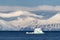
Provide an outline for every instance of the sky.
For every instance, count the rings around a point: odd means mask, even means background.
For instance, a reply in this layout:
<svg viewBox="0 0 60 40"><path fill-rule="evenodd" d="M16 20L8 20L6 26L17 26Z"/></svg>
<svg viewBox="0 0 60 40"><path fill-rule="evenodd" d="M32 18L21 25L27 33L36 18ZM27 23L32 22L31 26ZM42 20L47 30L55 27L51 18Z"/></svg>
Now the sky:
<svg viewBox="0 0 60 40"><path fill-rule="evenodd" d="M10 11L21 10L56 10L60 11L60 0L0 0L0 11L5 11L5 10L9 11L12 10Z"/></svg>
<svg viewBox="0 0 60 40"><path fill-rule="evenodd" d="M40 5L54 5L52 6L60 5L60 0L0 0L0 6L23 6L32 7Z"/></svg>

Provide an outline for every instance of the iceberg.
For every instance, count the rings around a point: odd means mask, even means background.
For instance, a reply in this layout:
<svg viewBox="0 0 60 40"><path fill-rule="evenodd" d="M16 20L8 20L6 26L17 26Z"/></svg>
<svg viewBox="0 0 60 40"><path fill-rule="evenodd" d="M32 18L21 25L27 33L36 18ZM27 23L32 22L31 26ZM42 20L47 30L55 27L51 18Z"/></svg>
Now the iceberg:
<svg viewBox="0 0 60 40"><path fill-rule="evenodd" d="M42 28L37 28L33 30L35 31L33 32L26 32L26 34L44 34L44 32L40 29Z"/></svg>

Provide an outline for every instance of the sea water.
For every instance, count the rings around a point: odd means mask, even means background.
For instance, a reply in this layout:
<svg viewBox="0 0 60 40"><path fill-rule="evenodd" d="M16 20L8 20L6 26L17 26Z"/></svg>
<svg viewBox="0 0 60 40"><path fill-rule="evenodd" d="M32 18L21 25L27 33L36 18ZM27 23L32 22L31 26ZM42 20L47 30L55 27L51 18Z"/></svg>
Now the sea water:
<svg viewBox="0 0 60 40"><path fill-rule="evenodd" d="M44 31L44 34L26 34L27 31L0 31L0 40L60 40L60 31ZM30 31L29 30L29 32L30 32Z"/></svg>

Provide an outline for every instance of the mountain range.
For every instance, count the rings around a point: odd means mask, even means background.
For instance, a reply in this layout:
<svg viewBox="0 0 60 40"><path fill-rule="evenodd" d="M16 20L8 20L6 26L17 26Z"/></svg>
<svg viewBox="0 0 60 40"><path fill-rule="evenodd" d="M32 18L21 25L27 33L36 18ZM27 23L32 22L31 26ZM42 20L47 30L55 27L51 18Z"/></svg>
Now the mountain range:
<svg viewBox="0 0 60 40"><path fill-rule="evenodd" d="M0 13L0 30L3 31L29 31L35 29L36 27L41 28L43 28L42 26L40 25L44 25L45 23L45 25L50 24L59 23L60 25L60 13L58 12L59 13L55 12L47 12L49 11L45 12L38 12L37 14L37 12L23 11L16 11L16 12L2 13ZM51 30L53 29L55 30L53 26L52 29L51 29L48 27L46 28ZM57 27L56 29L58 30ZM45 28L45 26L44 28L44 30Z"/></svg>

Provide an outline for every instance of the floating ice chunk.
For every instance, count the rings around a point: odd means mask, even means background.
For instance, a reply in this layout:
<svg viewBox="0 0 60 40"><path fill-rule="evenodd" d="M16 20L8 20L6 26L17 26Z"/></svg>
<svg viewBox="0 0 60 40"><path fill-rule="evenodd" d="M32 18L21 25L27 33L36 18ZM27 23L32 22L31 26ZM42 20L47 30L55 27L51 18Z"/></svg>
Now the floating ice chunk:
<svg viewBox="0 0 60 40"><path fill-rule="evenodd" d="M44 34L44 32L40 29L42 28L37 28L33 31L35 32L26 32L26 34Z"/></svg>

